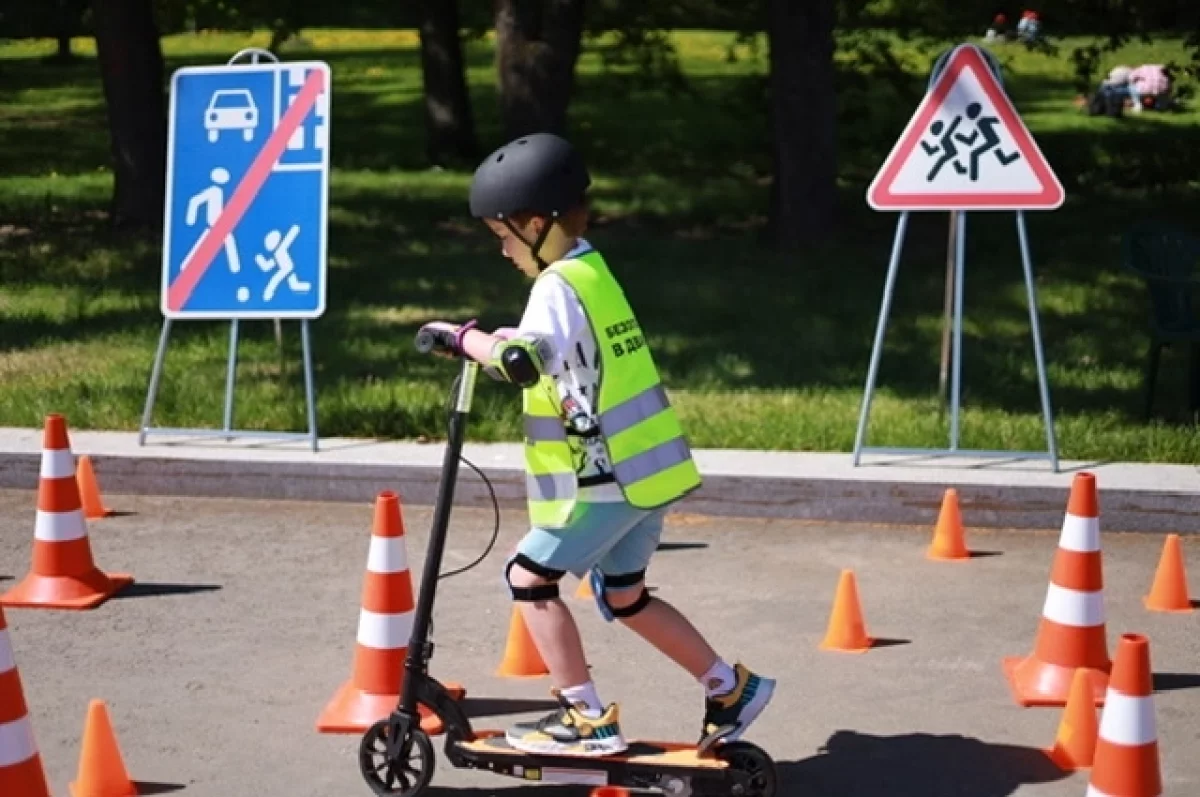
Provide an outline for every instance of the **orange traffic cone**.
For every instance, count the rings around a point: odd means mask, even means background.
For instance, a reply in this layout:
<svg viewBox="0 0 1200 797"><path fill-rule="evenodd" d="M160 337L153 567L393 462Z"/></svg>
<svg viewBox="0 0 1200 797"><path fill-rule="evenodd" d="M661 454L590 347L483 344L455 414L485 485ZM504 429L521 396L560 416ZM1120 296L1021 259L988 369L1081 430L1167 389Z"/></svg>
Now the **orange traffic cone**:
<svg viewBox="0 0 1200 797"><path fill-rule="evenodd" d="M956 489L950 488L945 491L932 542L927 551L927 558L934 560L963 560L971 558L965 543L965 533Z"/></svg>
<svg viewBox="0 0 1200 797"><path fill-rule="evenodd" d="M138 791L128 775L104 702L94 698L89 704L86 720L78 769L77 779L69 784L70 793L74 797L137 797Z"/></svg>
<svg viewBox="0 0 1200 797"><path fill-rule="evenodd" d="M818 647L822 650L832 650L845 652L862 653L870 648L873 641L866 633L854 572L846 568L841 573L825 637Z"/></svg>
<svg viewBox="0 0 1200 797"><path fill-rule="evenodd" d="M1148 639L1141 634L1124 634L1119 639L1107 696L1107 704L1102 714L1091 776L1087 792L1088 797L1159 797L1163 795Z"/></svg>
<svg viewBox="0 0 1200 797"><path fill-rule="evenodd" d="M50 793L41 757L34 738L19 671L16 665L3 610L0 607L0 730L0 794L27 797L49 797Z"/></svg>
<svg viewBox="0 0 1200 797"><path fill-rule="evenodd" d="M1089 681L1089 670L1080 668L1075 671L1068 700L1058 728L1054 745L1046 752L1051 760L1064 771L1074 771L1092 766L1098 734L1098 724Z"/></svg>
<svg viewBox="0 0 1200 797"><path fill-rule="evenodd" d="M606 785L595 788L590 793L590 797L630 797L630 791L623 787Z"/></svg>
<svg viewBox="0 0 1200 797"><path fill-rule="evenodd" d="M316 728L323 733L354 733L364 731L377 721L389 715L399 702L415 606L399 499L395 492L383 491L377 497L360 612L352 675L335 693L318 717ZM426 705L418 705L422 728L432 735L444 731L443 723ZM461 699L465 691L459 684L443 684L455 699Z"/></svg>
<svg viewBox="0 0 1200 797"><path fill-rule="evenodd" d="M0 597L0 602L6 606L31 608L92 609L134 581L128 574L107 574L96 567L93 558L65 421L61 415L51 413L45 421L31 570L24 580Z"/></svg>
<svg viewBox="0 0 1200 797"><path fill-rule="evenodd" d="M1023 706L1065 706L1076 668L1088 668L1095 705L1103 705L1111 663L1107 651L1099 519L1095 477L1090 473L1080 473L1075 476L1052 570L1033 653L1025 657L1005 657L1002 662L1002 668L1017 703Z"/></svg>
<svg viewBox="0 0 1200 797"><path fill-rule="evenodd" d="M1161 612L1190 613L1193 609L1189 594L1187 578L1182 554L1179 534L1169 534L1166 539L1151 590L1142 600L1148 610Z"/></svg>
<svg viewBox="0 0 1200 797"><path fill-rule="evenodd" d="M530 678L548 675L549 671L530 634L518 607L514 605L512 613L504 657L496 673L499 677L520 678Z"/></svg>
<svg viewBox="0 0 1200 797"><path fill-rule="evenodd" d="M86 518L91 519L100 519L112 514L112 510L104 505L90 456L86 455L81 455L78 460L76 478L80 493L83 511Z"/></svg>
<svg viewBox="0 0 1200 797"><path fill-rule="evenodd" d="M594 599L594 593L591 586L591 581L589 575L585 574L581 580L575 594L575 598L580 599Z"/></svg>

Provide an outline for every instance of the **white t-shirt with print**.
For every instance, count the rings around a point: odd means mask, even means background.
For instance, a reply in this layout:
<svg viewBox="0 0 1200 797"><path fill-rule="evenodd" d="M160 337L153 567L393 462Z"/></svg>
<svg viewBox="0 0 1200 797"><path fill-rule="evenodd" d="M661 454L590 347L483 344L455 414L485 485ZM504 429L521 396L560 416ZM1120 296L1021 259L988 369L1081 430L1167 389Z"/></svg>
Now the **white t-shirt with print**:
<svg viewBox="0 0 1200 797"><path fill-rule="evenodd" d="M578 296L567 282L555 273L541 275L533 285L516 335L534 334L544 338L552 344L553 353L545 364L547 374L552 377L558 389L560 401L571 397L595 425L594 407L599 387L599 359L596 342ZM583 477L613 473L606 446L600 437L586 438L570 435L568 439L576 455L577 476ZM579 499L591 502L624 501L623 493L615 482L580 488ZM591 247L584 239L578 239L577 245L561 259L573 259L590 251Z"/></svg>

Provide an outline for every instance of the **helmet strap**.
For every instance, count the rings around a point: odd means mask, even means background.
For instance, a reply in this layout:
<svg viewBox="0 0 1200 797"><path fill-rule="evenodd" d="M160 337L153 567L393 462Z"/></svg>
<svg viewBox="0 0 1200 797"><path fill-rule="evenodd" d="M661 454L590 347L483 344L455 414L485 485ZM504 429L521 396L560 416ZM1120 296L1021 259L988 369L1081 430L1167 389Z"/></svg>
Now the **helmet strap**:
<svg viewBox="0 0 1200 797"><path fill-rule="evenodd" d="M549 263L542 259L539 253L542 246L543 246L552 226L557 220L557 213L553 213L551 222L544 225L536 240L531 244L521 233L506 215L503 219L504 223L513 234L526 245L530 247L531 253L539 267L539 271L543 271L549 267Z"/></svg>

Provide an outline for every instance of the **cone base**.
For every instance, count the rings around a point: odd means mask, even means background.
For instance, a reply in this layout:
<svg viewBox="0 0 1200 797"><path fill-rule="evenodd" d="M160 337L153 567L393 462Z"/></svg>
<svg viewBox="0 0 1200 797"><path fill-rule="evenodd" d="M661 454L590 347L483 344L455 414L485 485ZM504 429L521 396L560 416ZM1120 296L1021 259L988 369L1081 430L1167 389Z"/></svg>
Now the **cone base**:
<svg viewBox="0 0 1200 797"><path fill-rule="evenodd" d="M837 640L826 637L818 646L819 650L858 654L866 653L874 645L874 639L870 637L865 637L861 639L852 641Z"/></svg>
<svg viewBox="0 0 1200 797"><path fill-rule="evenodd" d="M527 671L526 668L510 665L502 665L494 673L498 677L517 679L533 679L545 677L550 675L548 668L537 669L533 668Z"/></svg>
<svg viewBox="0 0 1200 797"><path fill-rule="evenodd" d="M1144 596L1142 600L1144 607L1150 611L1165 613L1184 614L1190 614L1195 611L1191 603L1190 597L1183 603L1174 603L1155 600L1148 596Z"/></svg>
<svg viewBox="0 0 1200 797"><path fill-rule="evenodd" d="M396 707L400 698L399 694L370 694L357 689L351 679L344 683L333 696L318 718L315 728L322 733L362 733L379 720L386 718ZM418 713L421 718L421 728L431 736L443 733L445 729L442 720L426 705L418 703ZM444 687L454 700L461 700L466 694L465 687L455 683L445 683Z"/></svg>
<svg viewBox="0 0 1200 797"><path fill-rule="evenodd" d="M944 551L931 549L926 551L926 558L933 561L968 561L971 557L968 549Z"/></svg>
<svg viewBox="0 0 1200 797"><path fill-rule="evenodd" d="M83 512L86 519L91 520L102 519L111 516L115 514L115 510L106 506L102 506L98 508L90 508L83 506Z"/></svg>
<svg viewBox="0 0 1200 797"><path fill-rule="evenodd" d="M1079 761L1068 751L1060 745L1056 745L1053 747L1049 748L1044 751L1048 758L1061 770L1066 772L1086 770L1092 767L1092 760L1083 761Z"/></svg>
<svg viewBox="0 0 1200 797"><path fill-rule="evenodd" d="M68 784L71 797L140 797L136 787L130 780L125 784L118 786L110 782L103 784L102 790L91 789L81 790L78 781L72 781Z"/></svg>
<svg viewBox="0 0 1200 797"><path fill-rule="evenodd" d="M1031 656L1023 657L1007 657L1002 660L1002 668L1014 698L1020 706L1029 707L1066 706L1075 669L1040 661ZM1089 672L1094 706L1100 707L1104 705L1108 685L1110 664L1108 669L1083 668Z"/></svg>
<svg viewBox="0 0 1200 797"><path fill-rule="evenodd" d="M45 608L83 610L97 607L115 594L134 582L133 576L126 574L109 574L95 568L91 573L81 577L71 576L44 576L31 572L19 583L0 598L0 604L7 607L22 608Z"/></svg>

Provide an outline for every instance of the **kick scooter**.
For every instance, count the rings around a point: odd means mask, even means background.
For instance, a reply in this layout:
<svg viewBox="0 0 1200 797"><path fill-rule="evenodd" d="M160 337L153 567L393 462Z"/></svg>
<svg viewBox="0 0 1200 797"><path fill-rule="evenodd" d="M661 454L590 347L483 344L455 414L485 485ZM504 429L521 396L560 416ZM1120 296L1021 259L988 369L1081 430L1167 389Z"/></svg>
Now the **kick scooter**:
<svg viewBox="0 0 1200 797"><path fill-rule="evenodd" d="M775 797L776 775L773 759L763 750L747 741L722 742L730 728L719 729L696 744L634 740L623 754L599 757L525 753L509 746L502 730L475 730L463 710L427 668L434 649L428 638L434 598L442 562L466 424L480 365L464 355L456 390L434 515L405 664L401 693L395 710L365 731L359 746L360 772L373 793L382 797L419 797L431 782L435 755L430 737L421 729L418 705L429 707L445 726L444 755L455 768L484 770L525 781L619 786L633 789L656 790L672 797ZM421 328L415 344L421 353L454 351L452 337L439 328Z"/></svg>

